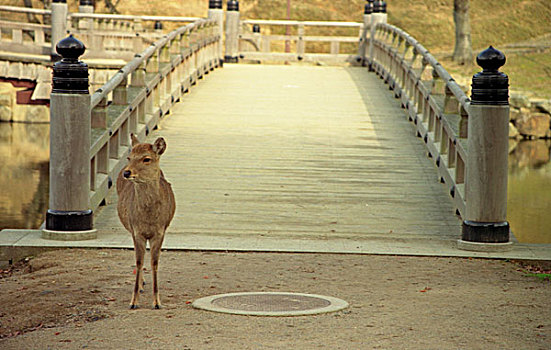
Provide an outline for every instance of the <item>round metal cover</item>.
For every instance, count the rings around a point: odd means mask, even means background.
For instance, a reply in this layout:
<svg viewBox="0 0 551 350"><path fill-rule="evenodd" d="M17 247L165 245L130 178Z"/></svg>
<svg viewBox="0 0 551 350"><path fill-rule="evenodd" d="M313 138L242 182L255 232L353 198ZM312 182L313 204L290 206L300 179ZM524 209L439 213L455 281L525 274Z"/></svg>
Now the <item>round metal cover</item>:
<svg viewBox="0 0 551 350"><path fill-rule="evenodd" d="M269 292L248 292L246 293L235 293L216 295L199 299L193 302L193 307L206 310L224 313L243 315L264 316L292 316L309 315L332 312L338 311L348 307L348 303L340 299L332 297L318 295L297 293Z"/></svg>

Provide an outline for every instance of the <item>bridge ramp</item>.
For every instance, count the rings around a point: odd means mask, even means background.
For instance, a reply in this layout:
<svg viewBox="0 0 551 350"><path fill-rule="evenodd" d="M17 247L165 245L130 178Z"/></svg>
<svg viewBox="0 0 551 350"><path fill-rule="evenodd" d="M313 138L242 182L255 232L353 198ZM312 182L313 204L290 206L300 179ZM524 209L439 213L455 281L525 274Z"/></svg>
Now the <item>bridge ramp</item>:
<svg viewBox="0 0 551 350"><path fill-rule="evenodd" d="M167 241L180 235L190 242L245 240L249 242L303 240L305 246L315 245L314 241L338 240L343 241L364 240L396 242L414 239L455 241L460 235L460 220L455 216L451 201L445 189L438 181L435 168L427 157L423 142L416 137L397 100L379 78L364 68L270 65L229 65L206 76L204 81L178 104L151 137L164 136L168 146L161 162L163 171L175 190L177 205L175 218L167 234ZM129 237L117 219L115 198L96 216L96 228L126 242Z"/></svg>

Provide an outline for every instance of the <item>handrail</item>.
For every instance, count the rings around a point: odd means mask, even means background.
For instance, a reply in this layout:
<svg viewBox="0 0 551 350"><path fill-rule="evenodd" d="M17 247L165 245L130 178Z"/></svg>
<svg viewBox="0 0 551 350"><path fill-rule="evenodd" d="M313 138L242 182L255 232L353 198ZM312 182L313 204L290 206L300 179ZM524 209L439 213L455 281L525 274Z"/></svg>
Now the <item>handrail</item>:
<svg viewBox="0 0 551 350"><path fill-rule="evenodd" d="M285 20L269 20L255 19L253 20L243 20L242 23L245 24L273 25L286 25L293 26L299 25L310 26L317 26L340 27L351 27L358 28L364 25L363 23L357 22L349 22L327 21L307 21Z"/></svg>
<svg viewBox="0 0 551 350"><path fill-rule="evenodd" d="M409 118L416 126L417 134L426 144L430 157L434 159L441 182L447 185L458 215L466 217L465 187L467 152L467 125L470 112L470 100L462 89L453 78L427 49L408 33L397 27L386 23L378 23L374 30L373 42L374 50L373 57L370 57L370 66L394 91L395 96L401 99L402 105L407 111Z"/></svg>
<svg viewBox="0 0 551 350"><path fill-rule="evenodd" d="M90 106L92 122L92 137L90 149L91 172L90 177L90 204L93 211L106 199L115 178L125 162L125 153L130 145L129 141L130 133L135 133L141 140L154 129L159 121L181 97L194 84L204 75L219 65L218 48L220 44L220 36L216 29L219 23L210 19L202 19L181 27L165 35L138 54L101 87L93 93L90 99Z"/></svg>
<svg viewBox="0 0 551 350"><path fill-rule="evenodd" d="M91 108L96 107L99 102L115 89L118 85L141 65L162 48L164 47L179 35L186 34L199 27L206 25L213 25L215 21L201 19L193 23L179 28L162 37L162 38L153 43L140 54L136 54L134 59L121 68L113 77L92 95L91 104Z"/></svg>
<svg viewBox="0 0 551 350"><path fill-rule="evenodd" d="M17 13L29 13L41 15L51 15L51 10L43 9L38 9L14 6L0 5L0 11L12 12Z"/></svg>
<svg viewBox="0 0 551 350"><path fill-rule="evenodd" d="M131 20L154 21L181 22L194 22L201 19L200 17L160 16L136 15L107 14L89 13L72 13L68 16L75 19L79 18L100 19L123 20Z"/></svg>
<svg viewBox="0 0 551 350"><path fill-rule="evenodd" d="M422 56L426 61L434 70L442 80L446 82L447 86L452 92L457 99L465 107L469 99L465 93L453 78L427 49L408 33L401 29L393 25L383 23L378 25L383 27L394 35L402 38L415 50L422 55Z"/></svg>

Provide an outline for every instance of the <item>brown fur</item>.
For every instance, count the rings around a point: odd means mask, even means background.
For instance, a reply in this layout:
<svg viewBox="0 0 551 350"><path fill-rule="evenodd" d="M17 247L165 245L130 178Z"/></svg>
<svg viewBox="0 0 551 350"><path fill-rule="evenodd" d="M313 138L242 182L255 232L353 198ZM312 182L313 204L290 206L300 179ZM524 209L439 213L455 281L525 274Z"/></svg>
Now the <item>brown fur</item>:
<svg viewBox="0 0 551 350"><path fill-rule="evenodd" d="M132 235L134 243L136 260L136 279L130 306L133 309L138 307L138 297L143 281L143 267L146 243L149 239L151 253L151 266L153 278L153 307L159 309L161 305L158 288L157 275L159 258L165 232L175 214L175 198L171 186L166 180L160 168L159 160L166 148L166 144L163 138L158 138L154 144L140 143L132 133L132 150L128 158L129 163L119 174L117 181L117 192L119 197L118 206L118 212L121 223Z"/></svg>

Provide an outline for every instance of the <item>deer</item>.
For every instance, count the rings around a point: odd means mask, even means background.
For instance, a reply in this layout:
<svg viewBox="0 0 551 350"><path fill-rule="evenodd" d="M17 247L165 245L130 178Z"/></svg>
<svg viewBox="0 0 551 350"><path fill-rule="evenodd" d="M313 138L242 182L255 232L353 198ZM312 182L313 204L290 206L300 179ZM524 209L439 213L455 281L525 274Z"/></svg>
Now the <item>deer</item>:
<svg viewBox="0 0 551 350"><path fill-rule="evenodd" d="M134 245L136 265L136 278L129 309L138 309L138 294L144 291L140 288L145 284L143 278L143 267L147 241L149 240L153 283L153 309L161 309L157 275L160 253L166 230L173 219L176 206L174 194L170 184L165 178L160 166L160 158L166 149L166 141L160 136L153 144L141 143L135 135L131 133L131 151L128 157L128 163L120 172L117 179L117 187L118 201L117 208L119 218L122 224L132 235Z"/></svg>

